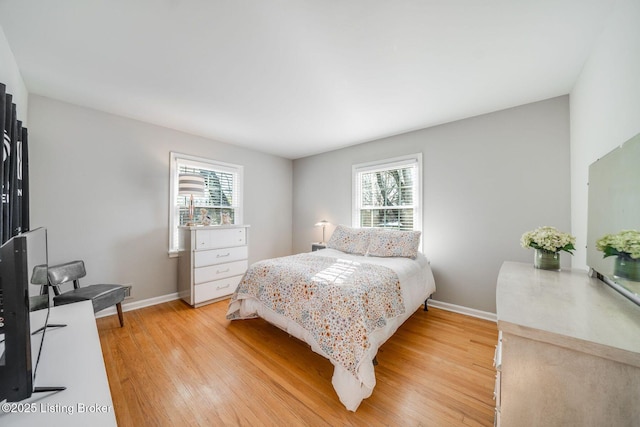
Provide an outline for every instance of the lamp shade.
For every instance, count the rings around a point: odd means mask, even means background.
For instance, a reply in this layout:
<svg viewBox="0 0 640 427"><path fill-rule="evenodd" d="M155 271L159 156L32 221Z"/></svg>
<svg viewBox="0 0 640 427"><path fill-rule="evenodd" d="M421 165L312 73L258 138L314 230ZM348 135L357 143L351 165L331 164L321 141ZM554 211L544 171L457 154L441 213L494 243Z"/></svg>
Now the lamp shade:
<svg viewBox="0 0 640 427"><path fill-rule="evenodd" d="M196 196L200 196L204 195L204 178L202 175L190 174L179 174L179 195L184 196L188 196L192 195Z"/></svg>

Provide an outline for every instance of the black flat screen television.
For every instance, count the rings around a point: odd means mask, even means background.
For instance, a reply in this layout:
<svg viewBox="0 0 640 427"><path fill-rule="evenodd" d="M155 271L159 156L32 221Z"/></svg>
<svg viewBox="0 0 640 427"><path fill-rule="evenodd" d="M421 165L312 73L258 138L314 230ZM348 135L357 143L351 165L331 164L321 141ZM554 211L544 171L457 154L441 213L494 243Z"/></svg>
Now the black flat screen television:
<svg viewBox="0 0 640 427"><path fill-rule="evenodd" d="M43 287L47 282L47 234L45 228L39 228L13 237L0 247L0 401L6 400L12 402L29 398L34 391L34 383L46 331L46 325L48 321L49 297L48 293L43 293ZM31 316L30 313L36 310L48 310L46 315Z"/></svg>

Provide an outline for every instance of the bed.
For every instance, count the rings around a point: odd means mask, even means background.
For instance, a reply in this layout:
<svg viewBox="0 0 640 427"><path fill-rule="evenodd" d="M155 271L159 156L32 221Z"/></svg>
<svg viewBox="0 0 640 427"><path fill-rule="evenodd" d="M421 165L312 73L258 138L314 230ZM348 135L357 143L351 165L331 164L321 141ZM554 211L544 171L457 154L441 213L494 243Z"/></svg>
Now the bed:
<svg viewBox="0 0 640 427"><path fill-rule="evenodd" d="M251 265L232 296L227 313L227 319L236 320L260 317L306 343L317 353L330 360L334 367L332 384L341 402L348 410L355 411L363 400L371 395L375 386L374 360L379 347L424 303L435 290L435 282L427 258L417 250L421 233L356 228L338 226L324 250L261 261Z"/></svg>

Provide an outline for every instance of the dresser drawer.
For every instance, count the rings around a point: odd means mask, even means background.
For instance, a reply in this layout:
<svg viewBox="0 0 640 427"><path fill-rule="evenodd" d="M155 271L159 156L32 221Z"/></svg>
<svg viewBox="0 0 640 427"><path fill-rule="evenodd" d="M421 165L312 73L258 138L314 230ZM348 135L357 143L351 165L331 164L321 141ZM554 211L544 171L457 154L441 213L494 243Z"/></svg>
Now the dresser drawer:
<svg viewBox="0 0 640 427"><path fill-rule="evenodd" d="M202 302L230 295L234 292L243 275L236 276L196 285L194 289L194 304L198 304Z"/></svg>
<svg viewBox="0 0 640 427"><path fill-rule="evenodd" d="M501 370L502 362L502 331L499 331L499 334L498 343L495 348L493 364L494 367L499 371Z"/></svg>
<svg viewBox="0 0 640 427"><path fill-rule="evenodd" d="M197 268L194 269L194 282L196 285L207 282L244 274L248 267L248 260L242 260L233 262L209 266Z"/></svg>
<svg viewBox="0 0 640 427"><path fill-rule="evenodd" d="M500 410L501 398L501 372L497 371L495 378L493 397L495 401L495 405L496 409Z"/></svg>
<svg viewBox="0 0 640 427"><path fill-rule="evenodd" d="M246 228L223 228L217 229L196 230L195 235L195 246L196 250L205 249L212 249L247 245L246 244Z"/></svg>
<svg viewBox="0 0 640 427"><path fill-rule="evenodd" d="M228 248L199 251L194 252L194 267L200 267L230 262L247 259L248 257L248 250L247 246L241 246L237 247Z"/></svg>

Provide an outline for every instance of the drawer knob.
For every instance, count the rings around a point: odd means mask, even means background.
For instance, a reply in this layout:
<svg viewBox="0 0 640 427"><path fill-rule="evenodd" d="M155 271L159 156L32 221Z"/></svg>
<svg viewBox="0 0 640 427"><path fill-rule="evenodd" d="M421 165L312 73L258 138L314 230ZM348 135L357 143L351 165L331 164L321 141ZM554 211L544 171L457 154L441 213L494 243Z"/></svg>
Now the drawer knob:
<svg viewBox="0 0 640 427"><path fill-rule="evenodd" d="M217 290L224 289L230 287L230 284L228 284L224 286L219 286L218 285Z"/></svg>
<svg viewBox="0 0 640 427"><path fill-rule="evenodd" d="M217 269L217 274L228 272L231 270L228 268L227 269L222 271L218 270Z"/></svg>
<svg viewBox="0 0 640 427"><path fill-rule="evenodd" d="M230 256L230 253L225 253L227 254L217 254L216 257L219 258Z"/></svg>

